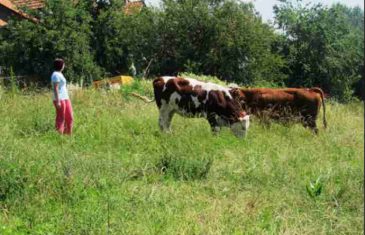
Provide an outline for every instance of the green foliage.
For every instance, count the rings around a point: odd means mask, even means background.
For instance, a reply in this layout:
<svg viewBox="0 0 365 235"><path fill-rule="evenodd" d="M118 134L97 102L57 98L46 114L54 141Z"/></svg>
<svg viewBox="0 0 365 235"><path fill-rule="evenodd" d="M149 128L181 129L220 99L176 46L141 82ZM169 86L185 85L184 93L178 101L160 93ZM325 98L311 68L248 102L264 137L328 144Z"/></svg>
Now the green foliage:
<svg viewBox="0 0 365 235"><path fill-rule="evenodd" d="M75 82L83 82L88 83L101 75L101 70L94 62L94 56L91 49L92 47L91 43L92 33L90 26L92 19L86 8L85 1L78 1L77 6L74 5L74 1L68 0L46 0L45 8L33 13L41 20L38 24L25 20L21 20L13 19L1 33L3 39L0 43L0 64L10 67L12 66L18 75L37 75L42 77L44 83L48 82L50 74L53 70L53 62L55 58L60 57L64 59L66 64L65 75L68 80Z"/></svg>
<svg viewBox="0 0 365 235"><path fill-rule="evenodd" d="M0 84L0 101L2 99L5 92L5 90L3 86L3 85Z"/></svg>
<svg viewBox="0 0 365 235"><path fill-rule="evenodd" d="M12 66L10 69L10 92L13 96L14 95L18 92L18 87L15 75Z"/></svg>
<svg viewBox="0 0 365 235"><path fill-rule="evenodd" d="M110 73L113 74L127 73L132 61L136 67L137 75L142 75L150 60L154 58L154 54L158 48L157 41L158 40L157 23L158 19L157 14L153 9L144 8L140 14L125 15L120 4L111 4L110 7L100 12L95 23L95 32L94 30L97 58L97 62Z"/></svg>
<svg viewBox="0 0 365 235"><path fill-rule="evenodd" d="M223 80L245 84L249 84L258 79L281 80L283 76L280 70L283 65L282 59L271 51L271 45L275 39L274 30L267 25L262 23L260 18L256 15L252 4L239 3L235 1L223 1L219 4L215 1L172 1L165 1L160 24L159 35L161 43L161 48L157 55L159 63L154 69L163 74L173 74L184 72L213 75Z"/></svg>
<svg viewBox="0 0 365 235"><path fill-rule="evenodd" d="M218 66L220 71L218 76L227 80L241 83L246 85L251 84L257 80L264 80L280 82L283 77L285 78L280 71L284 64L280 57L271 51L271 45L275 42L276 38L272 28L267 25L262 23L260 18L256 16L252 5L237 5L233 3L227 3L217 10L214 17L217 21L218 28L216 30L218 34L215 40L218 47L213 47L214 52L217 57Z"/></svg>
<svg viewBox="0 0 365 235"><path fill-rule="evenodd" d="M291 1L282 1L282 3L275 7L276 20L280 29L285 33L286 39L282 48L282 53L288 62L288 72L289 78L287 84L290 86L303 86L307 87L318 86L335 98L341 101L350 101L353 91L353 85L361 79L361 74L363 70L364 50L364 13L359 7L349 8L340 4L336 4L330 7L324 7L320 4L309 6L303 6L300 1L296 1L296 5Z"/></svg>
<svg viewBox="0 0 365 235"><path fill-rule="evenodd" d="M246 86L293 87L320 87L334 99L348 103L354 95L361 96L364 52L364 11L357 7L352 8L339 4L328 7L317 4L304 5L301 1L291 0L282 0L275 8L275 24L264 23L252 4L236 0L163 0L160 8L145 7L137 14L124 14L123 1L57 0L45 0L46 6L39 11L26 11L40 19L38 25L26 20L12 19L7 27L0 29L0 64L8 70L13 67L16 75L41 76L44 84L48 83L54 58L63 57L66 62L65 74L67 79L76 83L89 85L91 81L107 75L134 74L138 77L191 73L216 77L228 83L235 83Z"/></svg>
<svg viewBox="0 0 365 235"><path fill-rule="evenodd" d="M311 198L315 198L321 195L323 187L323 182L322 184L321 179L319 176L316 181L311 181L309 185L306 185L306 189L308 194Z"/></svg>
<svg viewBox="0 0 365 235"><path fill-rule="evenodd" d="M125 99L130 99L130 93L134 92L135 93L142 95L144 95L151 96L152 98L153 93L151 88L151 84L148 84L147 86L149 86L149 89L146 89L146 85L144 82L138 79L135 79L132 83L127 85L123 85L120 90L120 91L122 95Z"/></svg>

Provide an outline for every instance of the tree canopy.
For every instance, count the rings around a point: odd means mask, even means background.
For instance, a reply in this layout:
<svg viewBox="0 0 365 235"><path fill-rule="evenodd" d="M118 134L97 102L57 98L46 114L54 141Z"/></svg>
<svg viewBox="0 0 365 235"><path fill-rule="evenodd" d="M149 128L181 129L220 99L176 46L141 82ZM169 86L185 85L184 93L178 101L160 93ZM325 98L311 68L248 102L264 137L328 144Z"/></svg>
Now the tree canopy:
<svg viewBox="0 0 365 235"><path fill-rule="evenodd" d="M317 4L304 5L301 1L282 0L274 7L275 17L275 24L264 23L252 4L234 0L163 0L160 8L144 7L139 13L125 14L122 0L97 1L83 0L47 0L44 9L29 12L41 20L38 24L23 20L12 19L6 27L0 29L0 65L8 69L12 68L17 75L38 75L48 83L54 57L61 57L65 59L67 67L65 71L67 78L75 82L89 83L106 75L126 74L133 63L138 76L174 75L183 72L216 76L221 79L247 86L294 86L305 87L318 86L331 96L342 101L347 101L352 97L354 90L358 89L364 69L364 11L358 7L353 8L338 4L327 7Z"/></svg>
<svg viewBox="0 0 365 235"><path fill-rule="evenodd" d="M352 94L353 85L361 79L364 67L363 63L364 59L364 16L363 12L359 7L349 8L340 4L336 4L330 7L325 7L319 4L310 6L303 6L300 1L295 3L288 1L282 1L282 4L277 5L274 9L278 26L286 36L283 42L281 54L288 63L288 69L287 73L289 76L287 83L290 86L319 86L328 93L340 99L345 100L349 99Z"/></svg>

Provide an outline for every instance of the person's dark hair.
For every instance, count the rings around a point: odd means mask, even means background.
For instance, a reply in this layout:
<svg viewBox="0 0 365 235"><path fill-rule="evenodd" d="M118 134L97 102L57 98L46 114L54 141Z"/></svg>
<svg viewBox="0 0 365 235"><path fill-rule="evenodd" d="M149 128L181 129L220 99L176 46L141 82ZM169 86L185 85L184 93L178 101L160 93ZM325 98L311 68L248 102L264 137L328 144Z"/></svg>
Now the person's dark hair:
<svg viewBox="0 0 365 235"><path fill-rule="evenodd" d="M58 71L62 71L61 70L64 64L64 60L59 58L56 58L54 61L54 70Z"/></svg>

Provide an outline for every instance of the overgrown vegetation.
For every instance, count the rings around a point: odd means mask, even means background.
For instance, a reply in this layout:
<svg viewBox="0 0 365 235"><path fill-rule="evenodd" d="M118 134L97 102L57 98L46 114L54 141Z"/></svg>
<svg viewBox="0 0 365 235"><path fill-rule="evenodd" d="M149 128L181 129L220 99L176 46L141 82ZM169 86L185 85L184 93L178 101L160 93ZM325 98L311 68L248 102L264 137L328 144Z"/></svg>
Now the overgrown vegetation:
<svg viewBox="0 0 365 235"><path fill-rule="evenodd" d="M76 2L71 0L46 0L46 8L32 13L41 20L37 25L25 20L10 22L8 26L0 30L0 65L8 68L13 67L16 75L41 75L43 83L48 83L54 57L65 57L67 67L65 73L69 80L84 84L107 75L128 73L131 64L135 65L138 77L146 75L175 75L183 72L216 76L223 80L247 86L319 86L333 98L347 102L351 100L355 89L357 96L362 94L363 84L360 79L364 71L364 30L363 26L364 12L359 7L351 8L338 4L327 7L318 4L304 5L299 1L280 1L275 8L275 24L264 23L252 4L234 0L163 0L160 8L146 7L138 14L124 15L122 0L104 1L81 0Z"/></svg>
<svg viewBox="0 0 365 235"><path fill-rule="evenodd" d="M284 126L280 124L262 125L253 117L247 139L236 139L229 130L225 129L218 135L213 135L207 122L203 119L174 117L171 134L160 133L157 123L158 112L155 104L147 104L133 97L126 99L128 92L144 90L144 94L149 96L152 91L151 82L141 80L134 85L119 92L87 90L75 90L71 94L75 116L74 136L70 137L58 135L54 129L54 112L50 92L24 94L20 92L14 94L9 91L2 93L0 109L2 120L0 127L0 234L232 234L310 234L358 234L363 231L364 141L364 108L361 102L352 102L345 105L328 100L326 108L329 126L325 131L322 127L318 136L298 124Z"/></svg>
<svg viewBox="0 0 365 235"><path fill-rule="evenodd" d="M361 78L364 73L364 64L360 61L364 60L364 12L359 8L349 8L341 4L337 4L327 8L317 5L306 7L302 4L293 4L289 1L275 8L277 22L279 26L285 33L285 41L283 44L282 53L288 64L289 76L287 84L291 86L318 86L341 101L346 101L350 100L353 93L353 87Z"/></svg>

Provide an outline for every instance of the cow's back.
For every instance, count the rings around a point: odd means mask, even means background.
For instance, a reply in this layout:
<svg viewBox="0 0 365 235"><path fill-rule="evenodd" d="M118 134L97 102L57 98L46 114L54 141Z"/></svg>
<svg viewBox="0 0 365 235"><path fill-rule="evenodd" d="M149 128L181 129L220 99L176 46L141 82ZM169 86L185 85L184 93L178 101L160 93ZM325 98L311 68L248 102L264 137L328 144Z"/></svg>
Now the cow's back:
<svg viewBox="0 0 365 235"><path fill-rule="evenodd" d="M305 104L310 103L318 103L321 99L320 95L310 89L302 88L281 88L277 89L267 88L255 88L253 89L241 89L245 97L245 101L249 105L255 105L264 106L268 104L281 104L292 105L292 106Z"/></svg>

